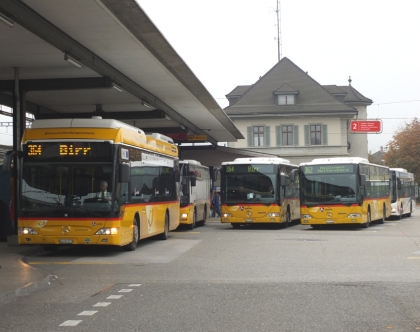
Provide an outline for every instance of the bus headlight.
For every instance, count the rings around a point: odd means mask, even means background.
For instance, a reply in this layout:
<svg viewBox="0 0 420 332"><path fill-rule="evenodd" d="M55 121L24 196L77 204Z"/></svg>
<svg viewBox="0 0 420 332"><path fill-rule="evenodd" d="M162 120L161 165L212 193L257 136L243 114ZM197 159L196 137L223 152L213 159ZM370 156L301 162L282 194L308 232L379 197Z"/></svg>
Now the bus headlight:
<svg viewBox="0 0 420 332"><path fill-rule="evenodd" d="M24 228L19 228L18 230L18 234L29 235L35 235L39 234L32 228L28 227L22 227Z"/></svg>
<svg viewBox="0 0 420 332"><path fill-rule="evenodd" d="M118 234L118 228L114 227L110 228L102 228L95 233L95 235L114 235Z"/></svg>
<svg viewBox="0 0 420 332"><path fill-rule="evenodd" d="M361 216L361 214L359 213L352 213L348 215L348 218L360 218Z"/></svg>
<svg viewBox="0 0 420 332"><path fill-rule="evenodd" d="M308 214L302 214L301 217L301 219L312 219L312 216Z"/></svg>
<svg viewBox="0 0 420 332"><path fill-rule="evenodd" d="M184 213L182 215L181 213L181 218L187 218L188 216L188 214Z"/></svg>
<svg viewBox="0 0 420 332"><path fill-rule="evenodd" d="M271 213L267 214L267 217L271 218L272 217L280 217L280 213L276 212Z"/></svg>
<svg viewBox="0 0 420 332"><path fill-rule="evenodd" d="M232 217L232 215L228 213L223 213L222 217Z"/></svg>

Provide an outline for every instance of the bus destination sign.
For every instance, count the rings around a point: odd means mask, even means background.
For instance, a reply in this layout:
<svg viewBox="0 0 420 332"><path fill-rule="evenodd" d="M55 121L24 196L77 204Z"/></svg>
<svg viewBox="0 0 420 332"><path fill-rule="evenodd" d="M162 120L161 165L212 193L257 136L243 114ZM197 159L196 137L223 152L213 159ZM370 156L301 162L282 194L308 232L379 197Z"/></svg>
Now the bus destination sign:
<svg viewBox="0 0 420 332"><path fill-rule="evenodd" d="M230 174L235 173L250 174L267 173L275 173L274 165L270 164L254 164L250 165L246 164L237 165L239 164L234 164L232 165L226 165L224 166L225 170L225 172Z"/></svg>
<svg viewBox="0 0 420 332"><path fill-rule="evenodd" d="M97 158L102 159L106 158L108 159L112 157L111 145L107 142L30 142L24 146L24 156L27 158L45 159L58 158L70 158L74 159L78 158L89 159L95 159Z"/></svg>
<svg viewBox="0 0 420 332"><path fill-rule="evenodd" d="M325 174L338 174L353 173L354 171L354 165L352 164L339 164L337 165L323 165L305 166L303 167L303 171L305 175L309 175L314 174L312 175Z"/></svg>

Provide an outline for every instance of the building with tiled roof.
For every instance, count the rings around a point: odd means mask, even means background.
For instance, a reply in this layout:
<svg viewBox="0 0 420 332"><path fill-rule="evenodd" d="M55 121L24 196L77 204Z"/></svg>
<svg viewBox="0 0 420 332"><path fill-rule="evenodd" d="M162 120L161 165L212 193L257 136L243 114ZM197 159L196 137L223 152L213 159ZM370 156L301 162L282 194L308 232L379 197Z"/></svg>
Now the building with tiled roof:
<svg viewBox="0 0 420 332"><path fill-rule="evenodd" d="M366 119L368 106L372 104L372 100L365 97L351 85L351 78L348 86L326 85L321 85L287 58L283 58L253 85L244 85L236 87L226 96L229 101L229 106L224 109L235 125L247 138L234 143L229 143L229 147L245 148L259 152L270 153L288 159L293 163L306 162L315 158L325 157L350 156L368 158L367 134L354 134L349 132L348 126L350 119Z"/></svg>

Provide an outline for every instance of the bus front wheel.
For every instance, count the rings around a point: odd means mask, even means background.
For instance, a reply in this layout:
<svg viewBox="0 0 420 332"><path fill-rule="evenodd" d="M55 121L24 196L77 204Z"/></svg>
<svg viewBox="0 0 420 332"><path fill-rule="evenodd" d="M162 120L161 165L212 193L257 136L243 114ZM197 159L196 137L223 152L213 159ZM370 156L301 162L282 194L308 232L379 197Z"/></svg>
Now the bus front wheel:
<svg viewBox="0 0 420 332"><path fill-rule="evenodd" d="M136 249L139 237L139 229L138 225L137 220L138 219L134 218L133 223L133 231L132 240L129 244L124 246L123 249L126 251L135 251Z"/></svg>
<svg viewBox="0 0 420 332"><path fill-rule="evenodd" d="M369 209L367 215L367 219L366 223L362 224L363 229L364 228L368 228L370 224L371 218L371 214Z"/></svg>
<svg viewBox="0 0 420 332"><path fill-rule="evenodd" d="M290 211L288 208L286 215L286 220L284 226L285 228L289 227L291 220L291 216Z"/></svg>
<svg viewBox="0 0 420 332"><path fill-rule="evenodd" d="M167 240L169 233L169 217L167 212L165 215L165 217L164 232L162 233L158 236L159 240Z"/></svg>
<svg viewBox="0 0 420 332"><path fill-rule="evenodd" d="M189 229L192 230L196 227L197 215L195 209L193 215L193 220L191 224L189 225Z"/></svg>
<svg viewBox="0 0 420 332"><path fill-rule="evenodd" d="M379 224L383 224L385 223L386 215L386 208L387 207L383 206L383 215L381 219L379 220Z"/></svg>

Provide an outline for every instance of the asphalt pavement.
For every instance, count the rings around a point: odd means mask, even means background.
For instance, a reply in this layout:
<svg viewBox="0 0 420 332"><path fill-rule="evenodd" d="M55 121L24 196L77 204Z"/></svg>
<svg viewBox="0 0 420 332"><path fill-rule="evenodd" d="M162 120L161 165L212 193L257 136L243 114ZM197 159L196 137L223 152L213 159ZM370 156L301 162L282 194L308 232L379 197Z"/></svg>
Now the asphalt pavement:
<svg viewBox="0 0 420 332"><path fill-rule="evenodd" d="M49 283L51 277L48 272L44 271L25 263L27 255L44 251L39 245L17 245L17 236L12 235L7 238L7 242L0 242L0 304L6 302L12 301L16 297L28 294L41 286ZM220 218L209 218L207 222L220 222Z"/></svg>
<svg viewBox="0 0 420 332"><path fill-rule="evenodd" d="M0 303L8 302L14 299L15 297L27 294L44 284L49 282L49 276L47 272L32 267L25 263L25 258L27 254L43 250L38 245L33 246L19 245L18 246L16 236L9 236L7 242L0 242Z"/></svg>

